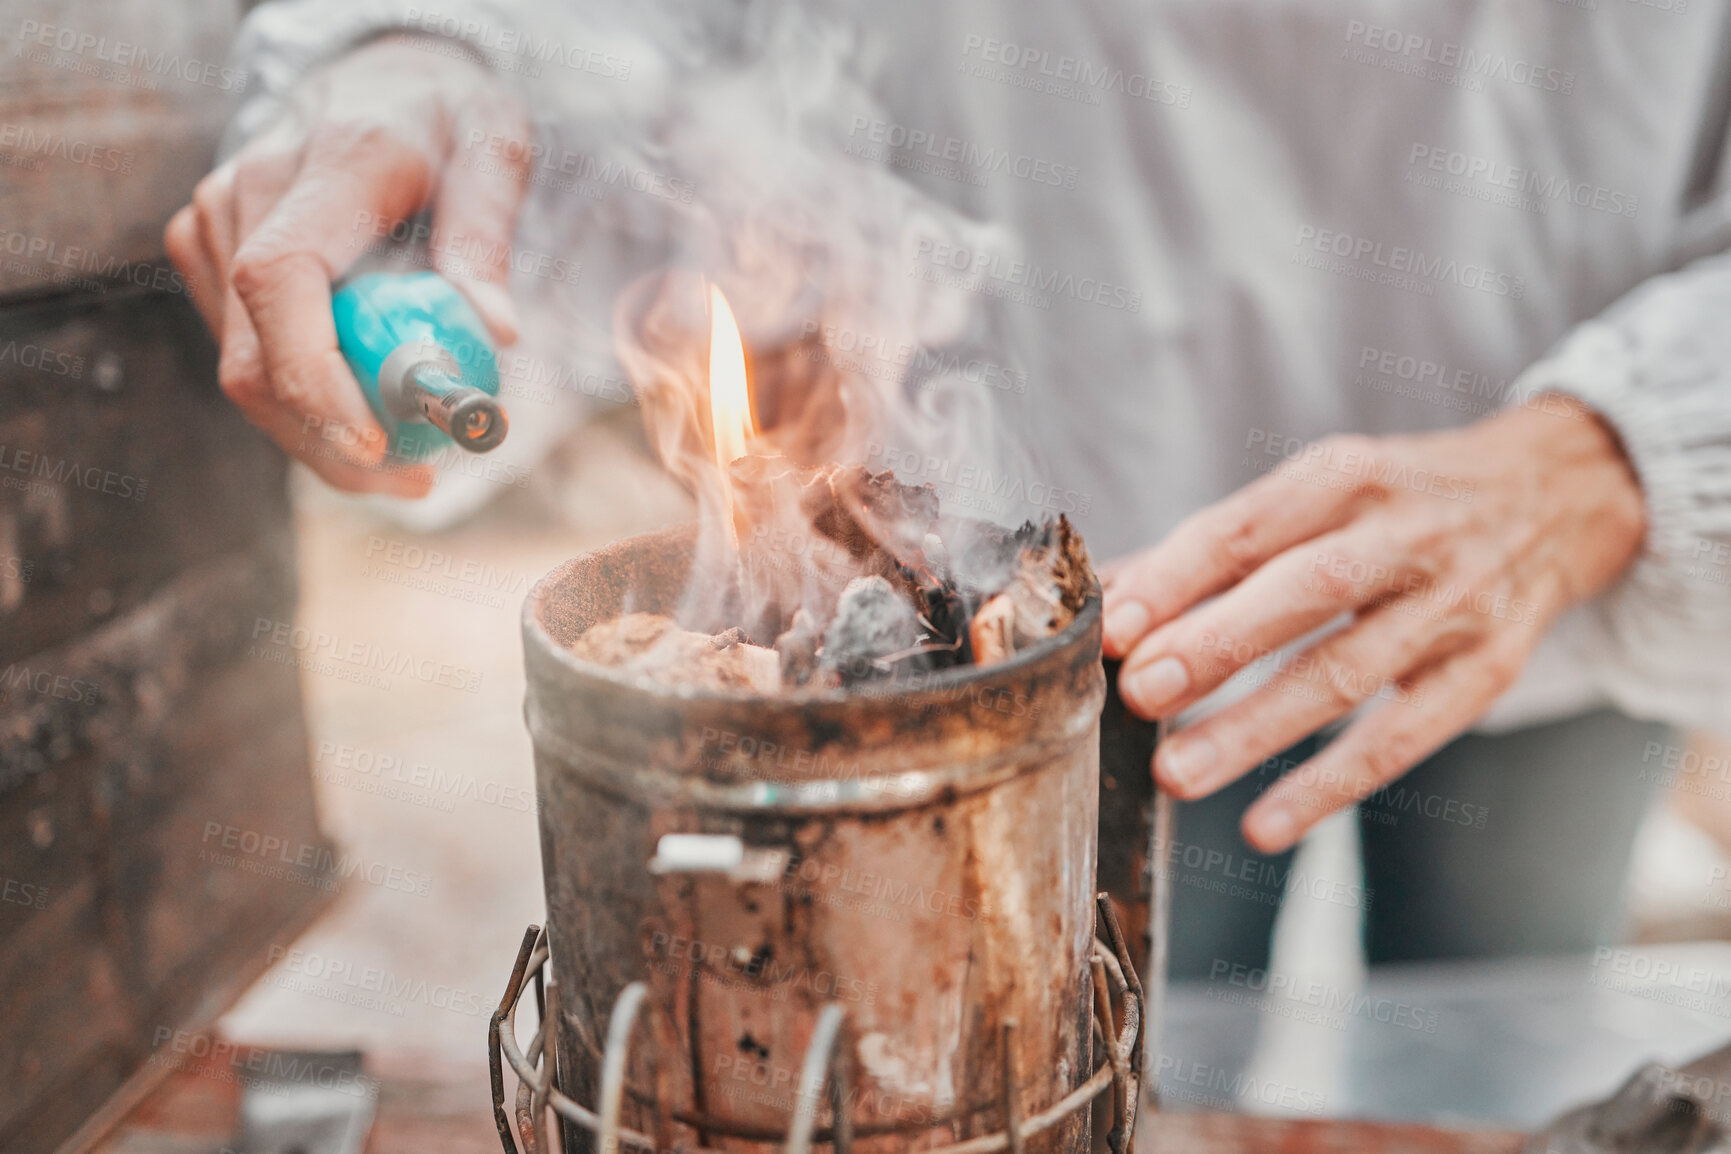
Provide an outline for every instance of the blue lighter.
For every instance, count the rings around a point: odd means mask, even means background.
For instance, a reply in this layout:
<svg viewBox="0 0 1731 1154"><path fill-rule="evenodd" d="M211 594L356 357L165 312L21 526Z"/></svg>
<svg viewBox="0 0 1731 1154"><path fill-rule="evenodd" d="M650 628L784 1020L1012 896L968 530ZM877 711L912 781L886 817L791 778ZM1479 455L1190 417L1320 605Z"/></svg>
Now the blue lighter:
<svg viewBox="0 0 1731 1154"><path fill-rule="evenodd" d="M465 298L447 279L435 272L393 273L368 273L345 283L331 298L339 347L373 410L390 436L389 449L398 458L422 459L454 443L471 452L487 452L502 442L507 432L506 415L496 399L499 389L497 366L486 328Z"/></svg>

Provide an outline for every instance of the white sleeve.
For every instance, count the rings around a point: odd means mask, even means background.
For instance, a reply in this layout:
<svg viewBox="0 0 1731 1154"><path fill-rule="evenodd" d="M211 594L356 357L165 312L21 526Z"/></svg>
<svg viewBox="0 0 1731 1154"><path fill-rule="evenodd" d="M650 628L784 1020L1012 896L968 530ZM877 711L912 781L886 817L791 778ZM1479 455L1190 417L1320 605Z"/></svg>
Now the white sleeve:
<svg viewBox="0 0 1731 1154"><path fill-rule="evenodd" d="M1642 551L1629 573L1586 608L1592 628L1582 656L1614 704L1635 715L1690 726L1731 731L1731 253L1720 253L1640 285L1601 316L1574 329L1547 357L1524 372L1516 387L1523 398L1544 389L1573 395L1594 408L1619 434L1644 490L1648 528Z"/></svg>
<svg viewBox="0 0 1731 1154"><path fill-rule="evenodd" d="M228 155L277 116L293 86L309 72L369 39L391 32L412 33L448 42L451 50L494 66L503 76L514 74L513 56L524 46L531 19L542 5L529 0L440 0L435 11L419 0L269 0L249 14L238 33L233 50L235 61L245 72L247 98L233 120L224 141L223 155Z"/></svg>

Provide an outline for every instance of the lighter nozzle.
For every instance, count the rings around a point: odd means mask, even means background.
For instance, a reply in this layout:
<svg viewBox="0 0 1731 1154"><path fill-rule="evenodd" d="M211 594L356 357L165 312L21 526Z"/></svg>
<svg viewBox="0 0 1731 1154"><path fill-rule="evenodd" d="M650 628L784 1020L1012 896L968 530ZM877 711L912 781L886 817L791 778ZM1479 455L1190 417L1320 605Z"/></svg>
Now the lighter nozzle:
<svg viewBox="0 0 1731 1154"><path fill-rule="evenodd" d="M422 365L410 373L416 404L427 420L442 430L459 446L467 451L479 453L490 451L504 441L508 428L506 414L495 397L479 389L461 384L434 366Z"/></svg>
<svg viewBox="0 0 1731 1154"><path fill-rule="evenodd" d="M503 442L508 430L508 421L504 411L494 398L479 390L468 389L450 409L449 426L444 429L457 445L472 452L487 452Z"/></svg>

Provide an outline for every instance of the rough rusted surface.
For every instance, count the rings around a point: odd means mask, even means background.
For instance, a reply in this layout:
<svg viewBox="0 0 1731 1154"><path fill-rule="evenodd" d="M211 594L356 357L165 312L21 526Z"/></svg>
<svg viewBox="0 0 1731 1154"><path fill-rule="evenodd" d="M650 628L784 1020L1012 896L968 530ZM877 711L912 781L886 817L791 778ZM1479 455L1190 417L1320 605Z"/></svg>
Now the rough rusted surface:
<svg viewBox="0 0 1731 1154"><path fill-rule="evenodd" d="M7 259L0 260L0 295L82 289L92 280L111 280L157 288L184 283L162 253L162 234L170 214L189 201L196 182L211 169L218 138L244 93L245 77L227 61L231 37L245 6L230 0L182 0L170 11L149 0L110 0L106 4L15 5L8 8L0 113L7 164L0 171L0 220L6 228Z"/></svg>
<svg viewBox="0 0 1731 1154"><path fill-rule="evenodd" d="M252 547L261 533L288 525L285 460L263 434L252 428L216 386L216 354L208 330L187 299L158 293L115 291L102 300L66 300L0 307L0 667L70 641L107 621L119 618L186 571Z"/></svg>
<svg viewBox="0 0 1731 1154"><path fill-rule="evenodd" d="M296 674L291 667L252 659L247 652L253 621L289 613L286 554L261 551L259 558L233 558L176 582L137 609L86 638L5 667L32 674L27 684L94 686L94 699L76 701L15 687L0 705L0 761L16 783L0 792L0 877L24 882L42 896L41 907L0 904L0 1128L18 1138L18 1150L51 1150L130 1077L144 1072L162 1032L196 1028L239 994L271 943L284 940L336 894L321 868L281 875L280 852L331 855L315 824ZM277 838L283 849L267 855L221 852L227 834Z"/></svg>
<svg viewBox="0 0 1731 1154"><path fill-rule="evenodd" d="M1157 725L1131 715L1117 690L1119 661L1105 661L1106 697L1101 719L1100 814L1100 842L1097 885L1110 894L1138 970L1145 973L1149 946L1150 848L1153 799L1152 757L1156 745Z"/></svg>
<svg viewBox="0 0 1731 1154"><path fill-rule="evenodd" d="M0 307L0 809L0 1123L0 1147L23 1154L53 1151L75 1130L103 1117L104 1101L161 1071L149 1063L162 1032L192 1029L221 1011L262 965L268 946L290 936L333 896L318 868L272 878L276 855L212 855L229 831L276 838L290 854L329 855L315 822L297 668L248 653L258 625L293 619L294 566L283 457L219 393L213 344L187 299L168 293L111 290L101 300L63 298ZM7 219L22 231L37 227L35 215ZM112 225L138 206L113 204ZM74 240L95 244L104 233L85 230ZM68 205L91 192L79 184Z"/></svg>
<svg viewBox="0 0 1731 1154"><path fill-rule="evenodd" d="M630 980L647 979L661 1012L660 1046L642 1029L633 1086L647 1097L651 1051L670 1064L676 1112L714 1122L705 1139L753 1150L786 1129L801 1060L818 1010L833 999L848 1009L854 1122L867 1150L914 1150L1002 1128L997 1083L1003 1018L1021 1022L1014 1062L1023 1117L1048 1106L1088 1076L1099 709L1103 693L1097 593L1066 633L990 669L958 668L855 690L798 690L774 697L669 687L578 662L563 647L595 622L626 610L667 612L685 581L692 533L679 530L618 544L561 567L540 585L525 614L529 725L535 738L551 943L562 998L561 1078L578 1098L593 1097L599 1044L615 996ZM664 833L735 834L768 869L749 882L718 874L651 874L646 867ZM1081 1117L1028 1146L1050 1152L1080 1148L1087 1127Z"/></svg>

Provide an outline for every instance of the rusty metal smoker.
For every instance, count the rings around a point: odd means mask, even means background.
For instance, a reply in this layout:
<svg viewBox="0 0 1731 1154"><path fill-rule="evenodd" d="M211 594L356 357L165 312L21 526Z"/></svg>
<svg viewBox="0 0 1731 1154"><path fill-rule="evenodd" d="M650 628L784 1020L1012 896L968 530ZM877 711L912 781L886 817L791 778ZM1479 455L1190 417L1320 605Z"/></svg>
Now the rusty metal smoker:
<svg viewBox="0 0 1731 1154"><path fill-rule="evenodd" d="M1008 661L853 689L764 697L656 685L577 660L564 647L591 625L626 611L671 612L685 587L694 547L691 529L626 540L565 564L539 585L525 608L526 715L535 746L549 927L528 935L491 1033L496 1118L504 1145L547 1151L546 1108L562 1117L566 1149L805 1150L813 1140L865 1151L942 1150L955 1154L1087 1151L1092 1099L1112 1088L1111 1148L1127 1149L1138 1095L1142 992L1108 901L1094 893L1100 709L1104 693L1097 591L1069 629ZM514 1012L532 974L544 1023L525 1053L516 1044ZM505 1110L501 1053L521 1079L515 1128Z"/></svg>

